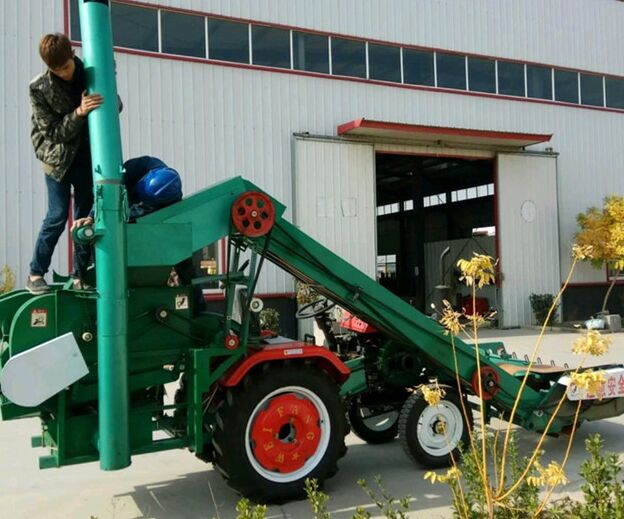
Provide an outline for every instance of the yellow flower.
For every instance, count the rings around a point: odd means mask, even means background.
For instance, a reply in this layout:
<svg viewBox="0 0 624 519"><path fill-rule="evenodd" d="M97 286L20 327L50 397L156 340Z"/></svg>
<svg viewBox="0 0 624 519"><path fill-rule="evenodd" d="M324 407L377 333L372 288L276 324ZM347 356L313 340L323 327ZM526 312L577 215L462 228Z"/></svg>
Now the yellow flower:
<svg viewBox="0 0 624 519"><path fill-rule="evenodd" d="M447 470L446 474L439 474L433 471L427 471L424 475L424 480L430 480L433 485L437 482L442 483L446 483L452 481L459 480L461 476L461 471L456 467L452 467Z"/></svg>
<svg viewBox="0 0 624 519"><path fill-rule="evenodd" d="M604 372L600 371L589 371L581 373L572 373L571 376L572 383L579 389L585 389L590 393L598 396L600 400L602 399L603 389L606 379Z"/></svg>
<svg viewBox="0 0 624 519"><path fill-rule="evenodd" d="M475 312L471 315L467 315L467 318L472 322L474 327L479 328L483 326L486 322L486 318L483 316Z"/></svg>
<svg viewBox="0 0 624 519"><path fill-rule="evenodd" d="M445 395L445 391L437 385L437 381L433 386L425 385L421 386L421 391L425 400L429 406L437 406L441 400Z"/></svg>
<svg viewBox="0 0 624 519"><path fill-rule="evenodd" d="M536 476L527 477L527 484L534 486L543 486L554 487L558 485L564 485L568 483L568 480L562 467L556 462L552 462L545 468L540 465L537 461L535 467L540 475Z"/></svg>
<svg viewBox="0 0 624 519"><path fill-rule="evenodd" d="M572 350L575 354L588 354L598 356L603 355L608 352L610 343L612 342L612 338L603 337L598 330L590 330L582 337L576 340L573 345Z"/></svg>
<svg viewBox="0 0 624 519"><path fill-rule="evenodd" d="M444 309L441 316L440 320L440 324L446 328L445 335L449 333L456 335L461 331L462 327L459 322L459 318L462 314L453 310L450 304L447 300L443 300Z"/></svg>
<svg viewBox="0 0 624 519"><path fill-rule="evenodd" d="M594 246L590 245L584 245L574 244L572 247L572 255L574 259L581 261L589 259L593 259Z"/></svg>
<svg viewBox="0 0 624 519"><path fill-rule="evenodd" d="M473 253L473 257L469 260L462 259L457 262L457 264L462 274L461 280L465 282L467 286L471 286L475 284L480 288L495 282L494 262L493 258L489 256L475 253Z"/></svg>
<svg viewBox="0 0 624 519"><path fill-rule="evenodd" d="M9 292L14 289L15 283L15 278L9 267L6 264L0 271L2 275L3 280L0 284L0 294Z"/></svg>

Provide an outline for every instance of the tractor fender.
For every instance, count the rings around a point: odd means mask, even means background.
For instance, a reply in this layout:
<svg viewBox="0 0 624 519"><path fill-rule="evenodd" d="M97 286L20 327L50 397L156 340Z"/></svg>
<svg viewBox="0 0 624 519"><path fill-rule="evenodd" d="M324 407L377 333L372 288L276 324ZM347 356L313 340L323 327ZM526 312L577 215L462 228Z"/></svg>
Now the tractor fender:
<svg viewBox="0 0 624 519"><path fill-rule="evenodd" d="M240 363L236 365L221 379L220 384L225 387L233 387L239 384L249 371L256 366L268 362L303 359L310 359L324 369L340 384L344 383L351 374L350 369L334 354L325 348L302 342L290 342L270 346L254 351L242 359Z"/></svg>

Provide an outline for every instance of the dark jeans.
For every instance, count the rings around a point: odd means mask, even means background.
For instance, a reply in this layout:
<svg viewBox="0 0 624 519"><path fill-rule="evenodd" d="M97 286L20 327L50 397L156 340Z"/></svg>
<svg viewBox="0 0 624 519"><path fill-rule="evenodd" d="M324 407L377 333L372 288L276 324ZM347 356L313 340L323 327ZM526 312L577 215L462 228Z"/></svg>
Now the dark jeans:
<svg viewBox="0 0 624 519"><path fill-rule="evenodd" d="M90 161L77 159L66 173L60 183L45 175L48 198L48 209L36 242L32 260L30 266L30 274L43 276L48 270L54 250L59 238L64 231L68 217L71 193L71 187L74 186L74 219L88 216L93 204L93 180L91 172ZM89 264L91 257L91 246L74 244L73 262L74 266L73 275L78 278L82 278Z"/></svg>

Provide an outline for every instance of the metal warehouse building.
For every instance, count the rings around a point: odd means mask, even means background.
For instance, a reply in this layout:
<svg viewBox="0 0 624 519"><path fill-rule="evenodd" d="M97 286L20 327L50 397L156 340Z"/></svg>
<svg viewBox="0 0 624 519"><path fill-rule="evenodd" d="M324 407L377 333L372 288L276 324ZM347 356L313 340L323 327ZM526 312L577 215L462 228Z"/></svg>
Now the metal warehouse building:
<svg viewBox="0 0 624 519"><path fill-rule="evenodd" d="M576 214L613 193L624 194L624 2L615 0L189 0L111 1L119 92L126 107L121 116L124 157L155 154L180 171L187 194L234 175L244 175L286 204L297 225L422 310L428 309L436 284L454 282L453 261L479 251L500 258L499 284L483 294L506 327L531 324L529 293L556 293L568 273ZM43 68L36 47L42 33L65 30L81 54L76 0L25 0L0 3L1 126L0 264L10 265L23 285L33 245L46 207L44 176L31 148L28 82ZM597 309L610 274L583 264L576 270L562 307L565 319L580 318ZM268 266L258 291L281 305L292 304L293 279ZM213 272L222 268L223 243L200 251L200 266ZM61 239L52 267L66 273L70 262L67 232ZM612 300L621 312L624 292L620 290ZM451 250L441 262L441 252L449 246Z"/></svg>

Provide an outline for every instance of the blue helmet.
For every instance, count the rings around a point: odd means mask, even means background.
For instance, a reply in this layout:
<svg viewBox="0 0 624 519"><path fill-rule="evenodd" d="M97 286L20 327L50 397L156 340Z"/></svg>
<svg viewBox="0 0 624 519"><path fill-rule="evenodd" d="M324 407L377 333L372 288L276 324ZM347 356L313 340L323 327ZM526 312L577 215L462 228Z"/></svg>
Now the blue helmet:
<svg viewBox="0 0 624 519"><path fill-rule="evenodd" d="M135 188L135 193L140 201L146 205L153 207L162 207L178 201L182 198L181 180L179 174L174 169L167 167L159 167L151 170L140 179Z"/></svg>

